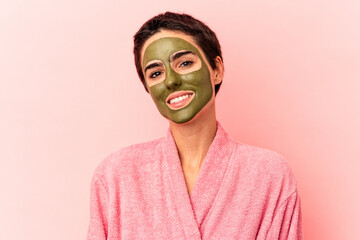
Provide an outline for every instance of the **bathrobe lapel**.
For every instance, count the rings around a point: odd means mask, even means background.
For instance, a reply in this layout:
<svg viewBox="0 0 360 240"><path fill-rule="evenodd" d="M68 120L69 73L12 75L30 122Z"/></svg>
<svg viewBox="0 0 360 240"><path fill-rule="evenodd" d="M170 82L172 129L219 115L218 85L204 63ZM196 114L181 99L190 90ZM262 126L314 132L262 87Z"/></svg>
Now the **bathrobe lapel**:
<svg viewBox="0 0 360 240"><path fill-rule="evenodd" d="M169 128L166 137L163 142L162 147L165 160L164 162L167 169L168 178L170 181L172 195L180 221L187 239L192 239L196 240L201 239L200 231L194 215L192 207L188 193L178 153L175 142Z"/></svg>
<svg viewBox="0 0 360 240"><path fill-rule="evenodd" d="M229 137L217 121L217 129L216 134L210 146L202 165L190 197L188 193L182 168L175 142L170 130L168 130L167 135L163 142L163 152L165 159L165 164L169 175L171 190L173 194L173 198L182 224L186 235L188 239L201 239L201 229L202 224L206 218L210 217L211 210L222 183L230 159L233 152L233 143L229 138Z"/></svg>
<svg viewBox="0 0 360 240"><path fill-rule="evenodd" d="M234 143L223 129L219 123L217 123L217 131L203 162L194 187L191 193L190 198L196 219L200 227L202 226L206 219L211 218L211 210L216 200L216 197L224 181L223 180L230 160L234 152Z"/></svg>

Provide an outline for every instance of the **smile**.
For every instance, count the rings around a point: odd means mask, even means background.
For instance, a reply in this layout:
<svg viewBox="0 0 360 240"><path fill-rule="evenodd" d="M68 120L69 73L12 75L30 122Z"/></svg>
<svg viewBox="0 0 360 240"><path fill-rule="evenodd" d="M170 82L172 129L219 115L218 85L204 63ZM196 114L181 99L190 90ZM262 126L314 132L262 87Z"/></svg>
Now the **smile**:
<svg viewBox="0 0 360 240"><path fill-rule="evenodd" d="M193 91L178 91L169 95L166 100L166 103L170 109L175 110L177 110L183 108L189 104L192 100L194 98L195 94Z"/></svg>

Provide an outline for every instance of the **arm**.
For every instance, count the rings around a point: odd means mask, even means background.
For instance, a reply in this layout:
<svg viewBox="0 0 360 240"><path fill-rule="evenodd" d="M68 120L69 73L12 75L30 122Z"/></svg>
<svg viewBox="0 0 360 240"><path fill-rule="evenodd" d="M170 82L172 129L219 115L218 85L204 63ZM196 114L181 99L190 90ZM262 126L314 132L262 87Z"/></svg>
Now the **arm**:
<svg viewBox="0 0 360 240"><path fill-rule="evenodd" d="M101 178L94 175L91 183L90 204L90 219L87 237L87 240L107 240L108 218L108 190Z"/></svg>
<svg viewBox="0 0 360 240"><path fill-rule="evenodd" d="M292 193L281 205L276 211L271 226L267 235L267 239L292 240L303 240L302 229L302 224L301 205L300 198L297 192Z"/></svg>

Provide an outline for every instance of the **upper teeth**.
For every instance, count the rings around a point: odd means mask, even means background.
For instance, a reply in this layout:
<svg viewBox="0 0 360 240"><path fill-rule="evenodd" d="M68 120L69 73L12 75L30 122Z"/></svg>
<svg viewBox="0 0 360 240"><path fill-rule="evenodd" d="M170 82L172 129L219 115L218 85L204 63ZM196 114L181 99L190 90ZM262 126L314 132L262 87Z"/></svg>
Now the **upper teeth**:
<svg viewBox="0 0 360 240"><path fill-rule="evenodd" d="M170 103L171 104L179 102L190 97L192 95L190 94L186 94L184 95L183 95L179 97L172 99L169 101Z"/></svg>

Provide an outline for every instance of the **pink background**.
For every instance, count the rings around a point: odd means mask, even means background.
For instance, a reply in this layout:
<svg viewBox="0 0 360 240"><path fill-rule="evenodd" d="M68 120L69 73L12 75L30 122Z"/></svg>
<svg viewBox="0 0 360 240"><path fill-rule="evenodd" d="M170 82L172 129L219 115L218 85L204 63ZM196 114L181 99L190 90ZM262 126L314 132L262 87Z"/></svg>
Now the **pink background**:
<svg viewBox="0 0 360 240"><path fill-rule="evenodd" d="M163 136L169 124L160 115L138 79L133 62L132 37L143 22L155 14L168 10L189 13L206 22L217 34L222 45L226 72L222 88L217 97L218 120L233 137L243 142L275 150L287 158L297 178L302 201L304 231L305 239L360 239L360 195L359 191L360 175L360 60L360 1L286 1L216 1L95 1L75 0L55 1L35 0L29 1L9 0L0 2L0 148L1 154L0 177L0 239L30 240L47 239L57 240L85 238L89 219L89 196L91 176L96 166L105 156L121 147Z"/></svg>

